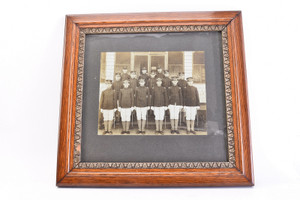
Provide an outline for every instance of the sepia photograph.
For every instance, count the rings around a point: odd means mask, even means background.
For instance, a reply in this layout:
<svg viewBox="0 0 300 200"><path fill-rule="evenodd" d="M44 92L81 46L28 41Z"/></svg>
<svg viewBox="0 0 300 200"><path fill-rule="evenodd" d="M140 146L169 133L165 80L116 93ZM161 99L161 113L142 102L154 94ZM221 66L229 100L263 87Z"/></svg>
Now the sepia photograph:
<svg viewBox="0 0 300 200"><path fill-rule="evenodd" d="M206 110L205 51L168 51L160 52L152 51L150 52L101 52L100 69L100 81L98 123L98 135L203 135L207 135Z"/></svg>

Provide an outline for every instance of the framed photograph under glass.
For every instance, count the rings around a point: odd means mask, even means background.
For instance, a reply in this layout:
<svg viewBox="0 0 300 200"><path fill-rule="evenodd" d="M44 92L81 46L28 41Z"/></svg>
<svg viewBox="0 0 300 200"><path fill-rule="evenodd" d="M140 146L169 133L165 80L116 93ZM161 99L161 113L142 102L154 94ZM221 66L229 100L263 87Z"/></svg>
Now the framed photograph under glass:
<svg viewBox="0 0 300 200"><path fill-rule="evenodd" d="M169 187L210 186L250 186L254 184L252 167L245 64L241 15L240 11L220 12L141 13L127 14L70 15L66 17L64 68L57 170L57 186L108 187Z"/></svg>

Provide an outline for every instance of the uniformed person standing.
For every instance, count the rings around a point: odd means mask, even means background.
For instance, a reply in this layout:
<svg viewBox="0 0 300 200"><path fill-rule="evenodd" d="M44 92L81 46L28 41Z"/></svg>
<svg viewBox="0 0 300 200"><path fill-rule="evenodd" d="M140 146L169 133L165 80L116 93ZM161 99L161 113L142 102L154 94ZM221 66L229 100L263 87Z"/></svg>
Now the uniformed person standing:
<svg viewBox="0 0 300 200"><path fill-rule="evenodd" d="M164 78L161 80L163 81L162 86L167 88L171 86L172 85L171 80L169 77L169 71L168 70L164 70Z"/></svg>
<svg viewBox="0 0 300 200"><path fill-rule="evenodd" d="M128 74L128 70L126 66L124 66L122 70L121 79L121 81L128 80L130 79L130 75Z"/></svg>
<svg viewBox="0 0 300 200"><path fill-rule="evenodd" d="M134 108L134 96L132 88L129 88L129 80L124 80L123 82L123 86L124 88L120 90L119 99L119 109L121 113L122 125L123 129L121 133L122 134L126 134L124 133L130 134L129 129L131 114Z"/></svg>
<svg viewBox="0 0 300 200"><path fill-rule="evenodd" d="M200 108L200 102L199 98L198 89L197 88L193 86L193 79L194 78L190 77L186 79L188 84L187 86L184 90L183 94L184 104L184 109L186 112L186 120L187 130L187 134L191 133L196 134L196 133L194 130L194 123L197 112Z"/></svg>
<svg viewBox="0 0 300 200"><path fill-rule="evenodd" d="M165 118L165 111L167 110L168 100L166 88L162 87L162 79L158 78L156 83L157 85L153 88L151 97L152 99L152 103L151 108L154 112L155 117L156 129L156 134L163 134L163 129L162 131L164 116Z"/></svg>
<svg viewBox="0 0 300 200"><path fill-rule="evenodd" d="M185 79L185 73L183 72L181 72L179 73L178 86L182 88L180 89L184 89L187 85L187 81Z"/></svg>
<svg viewBox="0 0 300 200"><path fill-rule="evenodd" d="M179 135L178 126L179 113L182 108L183 108L183 104L182 89L177 85L178 81L178 78L176 77L172 77L172 86L168 87L168 102L169 106L168 107L170 114L171 130L171 134L177 133ZM188 96L187 98L189 98Z"/></svg>
<svg viewBox="0 0 300 200"><path fill-rule="evenodd" d="M144 79L145 81L145 86L148 86L148 81L149 77L147 73L147 68L145 67L142 68L142 73L140 74L139 79Z"/></svg>
<svg viewBox="0 0 300 200"><path fill-rule="evenodd" d="M112 134L112 133L111 129L114 116L114 112L116 111L117 105L116 94L114 90L112 88L112 80L106 80L106 89L101 93L100 102L99 104L101 113L103 113L104 123L105 130L103 134Z"/></svg>
<svg viewBox="0 0 300 200"><path fill-rule="evenodd" d="M136 77L136 72L135 71L131 71L130 73L130 77L129 82L130 80L130 86L133 90L134 92L135 90L138 85L138 79Z"/></svg>
<svg viewBox="0 0 300 200"><path fill-rule="evenodd" d="M155 75L156 77L156 73L153 69L150 74L150 78L148 80L148 86L151 91L152 87L153 89L156 84L156 80Z"/></svg>
<svg viewBox="0 0 300 200"><path fill-rule="evenodd" d="M157 73L155 77L157 79L158 78L163 79L165 77L163 73L163 69L159 66L157 68Z"/></svg>
<svg viewBox="0 0 300 200"><path fill-rule="evenodd" d="M112 84L112 89L115 90L117 98L117 101L119 101L119 95L120 91L123 86L123 82L121 80L121 75L120 73L116 73L115 76L115 80Z"/></svg>
<svg viewBox="0 0 300 200"><path fill-rule="evenodd" d="M145 80L143 79L139 79L139 87L136 88L135 93L135 108L137 116L138 128L138 130L137 134L145 134L145 127L147 116L147 112L150 108L150 95L149 88L147 87L145 87Z"/></svg>
<svg viewBox="0 0 300 200"><path fill-rule="evenodd" d="M179 72L178 75L179 79L178 77L178 84L177 84L182 90L182 91L186 88L187 84L187 81L185 79L185 73L183 72ZM187 113L183 112L182 111L182 115L180 115L181 121L185 123L186 119L185 114ZM186 98L185 95L184 98Z"/></svg>
<svg viewBox="0 0 300 200"><path fill-rule="evenodd" d="M121 75L120 73L116 73L115 76L115 80L112 84L112 89L115 90L116 94L117 102L117 107L119 107L119 95L120 91L123 86L123 82L121 80ZM120 122L120 111L119 111L117 112L116 113L116 119L114 119L118 122Z"/></svg>

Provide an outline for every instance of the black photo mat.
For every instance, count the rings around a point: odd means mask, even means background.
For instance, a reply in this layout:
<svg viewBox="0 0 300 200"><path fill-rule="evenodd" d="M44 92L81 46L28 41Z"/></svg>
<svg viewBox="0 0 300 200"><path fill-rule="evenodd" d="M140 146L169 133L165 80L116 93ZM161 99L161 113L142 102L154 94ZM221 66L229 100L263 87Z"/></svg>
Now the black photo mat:
<svg viewBox="0 0 300 200"><path fill-rule="evenodd" d="M126 34L98 34L86 35L85 42L84 71L82 113L82 129L81 162L224 162L228 161L227 150L226 116L225 107L224 75L221 32L185 32L183 33L148 33ZM153 136L107 136L97 136L98 128L99 90L101 52L126 52L141 51L205 51L206 100L207 112L207 135Z"/></svg>

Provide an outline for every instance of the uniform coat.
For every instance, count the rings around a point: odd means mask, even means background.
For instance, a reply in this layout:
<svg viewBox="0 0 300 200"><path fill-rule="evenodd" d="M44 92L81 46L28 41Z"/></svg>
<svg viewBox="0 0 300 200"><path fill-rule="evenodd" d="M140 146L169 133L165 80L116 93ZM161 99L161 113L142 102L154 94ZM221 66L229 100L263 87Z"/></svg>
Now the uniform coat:
<svg viewBox="0 0 300 200"><path fill-rule="evenodd" d="M184 106L196 107L200 106L200 102L199 98L198 89L196 87L187 85L187 86L183 91Z"/></svg>
<svg viewBox="0 0 300 200"><path fill-rule="evenodd" d="M141 78L145 80L145 86L148 86L148 81L149 77L147 73L145 74L140 74L139 79L141 79Z"/></svg>
<svg viewBox="0 0 300 200"><path fill-rule="evenodd" d="M150 106L150 95L149 88L144 86L139 86L141 87L137 87L135 91L135 106L138 107L146 107Z"/></svg>
<svg viewBox="0 0 300 200"><path fill-rule="evenodd" d="M151 93L152 91L151 98L151 102L152 100L151 106L156 107L163 107L168 105L168 99L167 92L165 88L166 87L159 86L161 87L156 86L152 89Z"/></svg>
<svg viewBox="0 0 300 200"><path fill-rule="evenodd" d="M155 86L156 86L156 78L151 78L151 76L148 80L148 85L146 86L148 86L150 90Z"/></svg>
<svg viewBox="0 0 300 200"><path fill-rule="evenodd" d="M167 88L171 86L172 85L171 80L169 77L164 77L162 80L162 86Z"/></svg>
<svg viewBox="0 0 300 200"><path fill-rule="evenodd" d="M120 90L119 99L119 106L122 108L130 108L134 106L134 96L132 88L124 88Z"/></svg>
<svg viewBox="0 0 300 200"><path fill-rule="evenodd" d="M123 85L122 81L114 81L112 84L112 89L115 90L117 98L118 101L119 99L119 93L121 89L123 86Z"/></svg>
<svg viewBox="0 0 300 200"><path fill-rule="evenodd" d="M164 74L162 73L157 73L155 77L157 80L157 78L161 78L161 79L165 78Z"/></svg>
<svg viewBox="0 0 300 200"><path fill-rule="evenodd" d="M122 73L121 75L121 79L122 81L127 80L129 80L131 78L129 74L125 73Z"/></svg>
<svg viewBox="0 0 300 200"><path fill-rule="evenodd" d="M182 91L181 87L177 86L170 86L167 91L168 91L168 104L171 105L183 105L182 92Z"/></svg>
<svg viewBox="0 0 300 200"><path fill-rule="evenodd" d="M100 103L99 105L101 109L110 110L115 109L117 106L117 100L115 91L111 88L109 88L107 89L103 91L102 91L100 99Z"/></svg>
<svg viewBox="0 0 300 200"><path fill-rule="evenodd" d="M134 89L133 90L134 92L137 87L138 85L138 80L135 78L132 79L132 78L129 79L130 83L130 88Z"/></svg>
<svg viewBox="0 0 300 200"><path fill-rule="evenodd" d="M180 86L182 90L184 88L187 86L187 81L183 79L179 79L178 82L177 86L178 84L179 88Z"/></svg>

